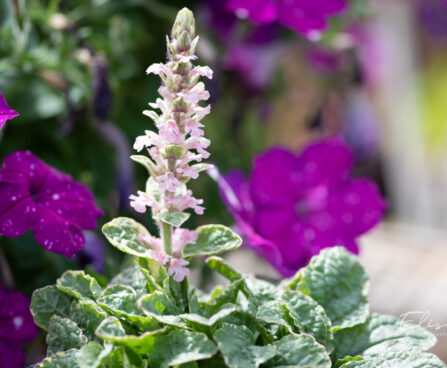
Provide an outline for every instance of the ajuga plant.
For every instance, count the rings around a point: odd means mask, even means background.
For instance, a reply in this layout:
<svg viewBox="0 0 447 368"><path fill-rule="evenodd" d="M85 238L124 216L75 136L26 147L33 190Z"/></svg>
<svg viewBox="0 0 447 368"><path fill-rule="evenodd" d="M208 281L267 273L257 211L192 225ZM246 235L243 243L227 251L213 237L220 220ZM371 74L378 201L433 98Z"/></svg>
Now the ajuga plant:
<svg viewBox="0 0 447 368"><path fill-rule="evenodd" d="M367 294L368 278L356 257L341 247L325 249L295 275L277 285L239 273L215 255L240 247L241 238L223 225L204 225L193 231L180 228L190 215L185 210L192 209L198 214L203 213L202 200L196 199L186 185L208 166L199 162L210 155L205 151L210 142L204 138L201 119L211 110L198 104L210 96L199 79L202 75L211 78L213 72L207 67L193 66L195 48L198 40L195 36L193 14L186 8L179 12L167 43L168 63L149 66L148 73L158 74L163 81L158 93L163 97L149 105L161 112L146 111L146 115L153 119L158 132L150 130L136 140L135 150L147 149L148 156L140 155L131 158L146 167L150 175L145 190L131 197L131 203L137 212L144 212L150 206L153 219L160 228L159 237L152 236L144 226L129 218L116 218L103 227L104 234L111 244L134 258L134 264L120 273L104 288L95 279L81 271L69 271L62 275L55 285L36 290L32 297L31 309L36 323L47 332L48 356L36 367L105 368L128 368L207 367L254 368L258 367L369 368L391 367L414 368L440 368L445 366L436 356L422 352L434 346L436 338L422 327L405 323L395 317L369 313ZM225 277L229 282L207 294L188 284L188 263L191 258L204 256L211 269Z"/></svg>

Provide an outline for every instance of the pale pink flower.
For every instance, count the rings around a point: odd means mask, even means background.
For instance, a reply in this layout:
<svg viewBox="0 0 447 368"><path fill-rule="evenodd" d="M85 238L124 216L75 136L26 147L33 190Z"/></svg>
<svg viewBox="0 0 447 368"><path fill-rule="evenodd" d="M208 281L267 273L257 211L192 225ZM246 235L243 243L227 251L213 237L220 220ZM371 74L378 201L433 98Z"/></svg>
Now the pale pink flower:
<svg viewBox="0 0 447 368"><path fill-rule="evenodd" d="M145 131L146 134L143 136L138 136L135 141L133 148L137 151L139 152L146 147L149 147L151 144L150 137L149 139L148 132L150 131Z"/></svg>
<svg viewBox="0 0 447 368"><path fill-rule="evenodd" d="M158 124L159 132L160 136L168 141L169 143L174 144L178 144L179 142L179 137L181 133L175 121L176 120L170 119L163 123L159 125Z"/></svg>
<svg viewBox="0 0 447 368"><path fill-rule="evenodd" d="M195 55L188 55L180 54L176 56L178 58L180 62L186 63L191 61L192 60L196 60L197 58L197 56Z"/></svg>
<svg viewBox="0 0 447 368"><path fill-rule="evenodd" d="M198 236L197 232L186 229L176 228L173 233L172 241L173 245L173 252L174 256L178 257L182 257L181 256L182 251L187 244L194 244L197 240Z"/></svg>
<svg viewBox="0 0 447 368"><path fill-rule="evenodd" d="M207 107L202 107L197 105L196 107L195 105L193 112L195 115L195 120L200 120L205 116L209 114L211 110L211 106L209 105L205 106Z"/></svg>
<svg viewBox="0 0 447 368"><path fill-rule="evenodd" d="M172 258L168 269L168 275L173 277L175 281L179 282L183 281L184 278L190 274L190 270L183 266L188 266L189 262L183 259Z"/></svg>
<svg viewBox="0 0 447 368"><path fill-rule="evenodd" d="M197 179L199 175L198 171L193 168L187 164L185 164L178 167L177 166L176 172L180 174L185 177L189 177L193 179Z"/></svg>
<svg viewBox="0 0 447 368"><path fill-rule="evenodd" d="M202 76L204 76L210 79L212 79L213 75L213 73L212 69L207 66L197 66L191 71L191 75L198 74Z"/></svg>
<svg viewBox="0 0 447 368"><path fill-rule="evenodd" d="M147 205L148 206L154 208L155 210L159 210L159 205L150 195L145 192L141 191L137 191L138 196L132 195L128 198L131 200L130 205L132 207L138 212L143 214L146 210Z"/></svg>
<svg viewBox="0 0 447 368"><path fill-rule="evenodd" d="M164 266L168 262L171 257L172 256L170 256L164 252L160 251L152 251L150 252L151 258L152 258L158 262L160 264ZM183 278L182 279L183 281Z"/></svg>
<svg viewBox="0 0 447 368"><path fill-rule="evenodd" d="M157 251L161 251L162 250L162 246L161 239L155 237L150 235L144 235L140 233L138 235L139 239L140 239L151 246Z"/></svg>
<svg viewBox="0 0 447 368"><path fill-rule="evenodd" d="M191 89L184 92L177 93L177 96L182 97L185 102L191 104L196 104L203 100L208 100L210 96L209 92L205 90L204 83L200 82L193 87Z"/></svg>
<svg viewBox="0 0 447 368"><path fill-rule="evenodd" d="M166 76L167 75L171 72L170 71L167 67L167 66L161 63L154 63L147 68L146 73L146 74L150 74L152 73L157 75L161 75L163 72Z"/></svg>
<svg viewBox="0 0 447 368"><path fill-rule="evenodd" d="M182 211L188 208L192 208L196 214L201 215L204 213L205 208L200 205L203 204L203 199L198 199L194 197L193 198L192 192L191 190L187 190L186 194L183 196L173 197L175 198L171 199L171 203L176 207L177 211Z"/></svg>
<svg viewBox="0 0 447 368"><path fill-rule="evenodd" d="M175 177L173 173L168 171L164 174L159 176L156 178L159 185L160 190L164 191L168 191L174 193L176 192L177 188L181 186L181 184L179 180Z"/></svg>
<svg viewBox="0 0 447 368"><path fill-rule="evenodd" d="M204 135L204 133L203 129L204 125L198 121L196 121L192 119L187 119L184 124L186 133L191 135L192 136L199 137Z"/></svg>

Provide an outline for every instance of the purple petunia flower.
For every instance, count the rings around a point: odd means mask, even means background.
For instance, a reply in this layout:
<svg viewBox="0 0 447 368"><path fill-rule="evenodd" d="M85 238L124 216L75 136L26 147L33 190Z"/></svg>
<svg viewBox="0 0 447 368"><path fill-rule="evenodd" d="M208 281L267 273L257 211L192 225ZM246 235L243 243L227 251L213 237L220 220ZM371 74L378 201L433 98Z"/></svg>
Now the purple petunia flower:
<svg viewBox="0 0 447 368"><path fill-rule="evenodd" d="M24 355L20 343L28 342L34 339L39 333L29 309L30 305L30 300L26 295L15 291L5 292L0 285L0 367L17 368L22 368L25 362Z"/></svg>
<svg viewBox="0 0 447 368"><path fill-rule="evenodd" d="M12 110L11 110L1 92L0 93L0 131L8 119L12 119L18 116L19 115L16 111Z"/></svg>
<svg viewBox="0 0 447 368"><path fill-rule="evenodd" d="M220 189L224 200L249 246L273 265L285 276L289 276L307 263L309 259L323 248L341 244L354 253L358 252L356 238L376 225L382 218L386 205L375 184L368 179L353 179L349 177L352 165L352 154L339 138L333 138L311 144L298 156L286 149L274 148L256 157L250 179L246 181L242 172L238 170L234 170L219 180Z"/></svg>
<svg viewBox="0 0 447 368"><path fill-rule="evenodd" d="M248 18L256 24L263 24L270 23L274 21L293 29L311 39L318 38L327 27L329 16L338 14L347 8L347 4L345 0L251 0L228 0L227 5L229 10L234 11L240 18Z"/></svg>
<svg viewBox="0 0 447 368"><path fill-rule="evenodd" d="M97 225L96 220L102 215L102 211L95 206L93 195L85 185L73 181L72 177L47 165L28 151L18 151L7 156L0 171L0 235L11 237L20 236L32 229L36 241L47 250L63 254L69 258L75 253L81 250L85 241L82 229L95 229Z"/></svg>

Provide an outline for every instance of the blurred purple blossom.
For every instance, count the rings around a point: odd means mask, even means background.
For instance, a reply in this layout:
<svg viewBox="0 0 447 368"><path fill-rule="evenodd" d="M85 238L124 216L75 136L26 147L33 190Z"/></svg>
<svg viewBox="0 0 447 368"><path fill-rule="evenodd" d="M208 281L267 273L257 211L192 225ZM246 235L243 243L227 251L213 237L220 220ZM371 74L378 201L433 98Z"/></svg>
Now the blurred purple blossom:
<svg viewBox="0 0 447 368"><path fill-rule="evenodd" d="M237 226L250 247L267 260L280 272L285 276L289 276L307 263L310 258L324 248L341 244L354 253L358 252L356 238L372 228L382 219L386 205L376 185L368 179L351 179L350 174L352 166L352 154L340 139L334 138L311 144L298 156L285 149L275 147L255 158L250 180L246 181L243 173L239 170L235 170L220 178L219 183L222 197L229 210L234 216Z"/></svg>
<svg viewBox="0 0 447 368"><path fill-rule="evenodd" d="M53 252L63 254L69 258L75 253L81 250L85 241L82 229L95 229L97 225L96 220L102 215L102 211L95 206L93 195L85 185L75 182L70 175L61 172L47 165L28 151L18 151L7 156L0 171L0 235L11 237L19 237L29 230L32 230L36 240L44 248Z"/></svg>
<svg viewBox="0 0 447 368"><path fill-rule="evenodd" d="M17 368L24 368L25 358L20 343L28 342L34 339L39 333L29 309L30 305L30 299L25 295L16 291L5 292L0 285L0 367Z"/></svg>
<svg viewBox="0 0 447 368"><path fill-rule="evenodd" d="M445 40L447 37L447 0L418 0L417 10L419 19L422 26L428 35L437 40Z"/></svg>
<svg viewBox="0 0 447 368"><path fill-rule="evenodd" d="M8 119L12 119L18 116L19 115L16 111L12 110L11 110L1 92L0 93L0 131Z"/></svg>
<svg viewBox="0 0 447 368"><path fill-rule="evenodd" d="M90 265L96 273L104 273L105 259L105 254L106 244L103 238L92 231L85 231L83 232L85 239L85 244L82 250L75 256L76 261L82 266Z"/></svg>
<svg viewBox="0 0 447 368"><path fill-rule="evenodd" d="M302 34L310 39L315 39L319 38L322 32L327 28L329 16L338 14L342 12L347 8L346 0L244 0L227 0L227 8L242 18L248 18L254 23L259 25L266 24L276 21L281 24L290 28L297 32Z"/></svg>

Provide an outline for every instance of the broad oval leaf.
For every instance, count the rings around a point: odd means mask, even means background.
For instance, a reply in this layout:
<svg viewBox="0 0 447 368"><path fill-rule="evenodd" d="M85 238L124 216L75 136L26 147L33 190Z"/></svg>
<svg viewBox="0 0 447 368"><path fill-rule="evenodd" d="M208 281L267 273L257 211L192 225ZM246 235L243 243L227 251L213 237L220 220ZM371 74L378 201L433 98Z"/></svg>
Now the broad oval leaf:
<svg viewBox="0 0 447 368"><path fill-rule="evenodd" d="M84 271L66 271L57 281L56 285L58 289L65 293L78 299L89 299L96 300L101 293L102 290L96 279L84 273Z"/></svg>
<svg viewBox="0 0 447 368"><path fill-rule="evenodd" d="M316 342L312 336L305 334L296 335L294 334L289 334L273 344L276 350L276 354L273 359L272 359L265 364L265 368L273 368L331 368L331 361L324 347Z"/></svg>
<svg viewBox="0 0 447 368"><path fill-rule="evenodd" d="M196 229L198 236L197 242L193 244L188 244L183 251L183 257L188 258L205 255L216 255L229 250L237 249L242 243L242 239L229 228L221 225L205 225Z"/></svg>
<svg viewBox="0 0 447 368"><path fill-rule="evenodd" d="M36 368L79 368L78 359L79 349L71 349L66 351L57 353L51 356L46 358L40 363L36 365Z"/></svg>
<svg viewBox="0 0 447 368"><path fill-rule="evenodd" d="M323 308L310 297L298 291L286 291L282 296L282 300L284 301L290 316L294 320L294 325L300 329L300 331L310 334L321 344L326 346L327 350L332 350L332 345L333 337L331 322L327 316Z"/></svg>
<svg viewBox="0 0 447 368"><path fill-rule="evenodd" d="M233 368L258 368L261 364L266 362L276 354L276 349L272 345L262 346L256 346L253 334L248 328L242 325L238 326L233 324L223 323L221 328L216 331L214 337L218 345L218 347L228 367Z"/></svg>
<svg viewBox="0 0 447 368"><path fill-rule="evenodd" d="M150 249L146 247L144 243L140 238L139 234L146 236L150 235L147 229L141 224L130 218L122 217L118 217L105 224L102 229L103 233L111 244L123 252L129 254L140 257L150 257Z"/></svg>
<svg viewBox="0 0 447 368"><path fill-rule="evenodd" d="M354 326L365 322L368 317L369 311L369 306L367 298L368 281L368 277L364 269L356 257L350 253L343 247L335 247L324 249L318 256L314 256L306 267L301 270L289 285L293 288L298 290L309 296L322 306L330 319L335 332L336 330Z"/></svg>
<svg viewBox="0 0 447 368"><path fill-rule="evenodd" d="M427 350L434 346L436 342L436 337L427 330L420 326L406 323L394 316L374 314L364 324L347 329L340 330L335 333L334 350L332 354L333 358L340 359L346 356L381 354L388 351L404 351L411 350L422 351Z"/></svg>
<svg viewBox="0 0 447 368"><path fill-rule="evenodd" d="M344 364L339 368L446 368L446 365L438 358L432 354L410 351L406 352L388 352L384 353L379 356L365 358L364 360L358 361L352 361Z"/></svg>
<svg viewBox="0 0 447 368"><path fill-rule="evenodd" d="M50 318L48 332L46 339L48 347L47 353L51 355L74 348L79 349L86 344L88 340L76 323L67 318L63 318L57 315L54 315Z"/></svg>
<svg viewBox="0 0 447 368"><path fill-rule="evenodd" d="M54 285L35 290L32 295L30 309L36 324L43 329L48 330L50 318L54 315L69 318L71 315L71 299Z"/></svg>

